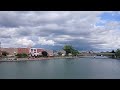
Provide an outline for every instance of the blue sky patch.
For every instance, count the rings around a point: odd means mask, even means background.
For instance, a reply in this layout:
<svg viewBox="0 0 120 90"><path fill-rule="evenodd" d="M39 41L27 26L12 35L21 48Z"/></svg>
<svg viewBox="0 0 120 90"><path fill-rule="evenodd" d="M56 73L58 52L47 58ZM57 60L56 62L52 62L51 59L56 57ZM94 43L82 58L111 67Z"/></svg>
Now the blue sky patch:
<svg viewBox="0 0 120 90"><path fill-rule="evenodd" d="M104 13L100 15L101 19L101 20L114 21L120 21L120 14L119 14L115 12L111 13Z"/></svg>

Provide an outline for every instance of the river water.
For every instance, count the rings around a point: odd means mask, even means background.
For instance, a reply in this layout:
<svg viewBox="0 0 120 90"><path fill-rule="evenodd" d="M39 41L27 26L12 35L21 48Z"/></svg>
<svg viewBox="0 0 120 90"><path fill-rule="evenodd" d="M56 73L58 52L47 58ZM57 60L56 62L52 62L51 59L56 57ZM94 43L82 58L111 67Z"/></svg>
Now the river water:
<svg viewBox="0 0 120 90"><path fill-rule="evenodd" d="M11 62L0 62L0 79L120 79L120 61L115 59L103 58L93 58L87 57L89 58L85 58L67 59L59 59L47 60L33 61L29 61Z"/></svg>

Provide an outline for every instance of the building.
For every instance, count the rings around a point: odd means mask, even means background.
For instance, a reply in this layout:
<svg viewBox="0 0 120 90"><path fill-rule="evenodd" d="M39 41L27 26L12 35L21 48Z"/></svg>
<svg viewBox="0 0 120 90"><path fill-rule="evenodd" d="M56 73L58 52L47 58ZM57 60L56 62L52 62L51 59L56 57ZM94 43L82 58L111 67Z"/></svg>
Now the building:
<svg viewBox="0 0 120 90"><path fill-rule="evenodd" d="M24 53L28 55L29 54L32 56L37 56L41 55L42 57L42 52L45 51L48 53L48 56L54 56L53 51L54 50L46 50L42 48L1 48L1 51L5 51L9 53L10 56L14 56L16 54L23 54Z"/></svg>
<svg viewBox="0 0 120 90"><path fill-rule="evenodd" d="M51 57L54 56L53 50L46 50L46 52L49 54L47 55Z"/></svg>
<svg viewBox="0 0 120 90"><path fill-rule="evenodd" d="M35 56L42 55L42 51L46 51L44 49L40 48L30 48L29 53L33 56Z"/></svg>
<svg viewBox="0 0 120 90"><path fill-rule="evenodd" d="M66 51L62 50L58 51L64 55L66 55Z"/></svg>
<svg viewBox="0 0 120 90"><path fill-rule="evenodd" d="M53 54L55 56L59 56L57 51L54 51Z"/></svg>
<svg viewBox="0 0 120 90"><path fill-rule="evenodd" d="M16 52L17 54L18 52L17 48L1 48L1 51L6 51L9 55L14 56Z"/></svg>
<svg viewBox="0 0 120 90"><path fill-rule="evenodd" d="M29 48L17 48L17 54L23 54L21 53L29 54Z"/></svg>

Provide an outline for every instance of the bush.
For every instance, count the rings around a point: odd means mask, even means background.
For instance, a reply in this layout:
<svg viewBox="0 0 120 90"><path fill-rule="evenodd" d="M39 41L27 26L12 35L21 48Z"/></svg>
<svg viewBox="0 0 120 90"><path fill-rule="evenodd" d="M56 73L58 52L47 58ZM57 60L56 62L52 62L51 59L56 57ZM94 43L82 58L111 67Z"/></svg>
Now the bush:
<svg viewBox="0 0 120 90"><path fill-rule="evenodd" d="M49 54L45 51L42 51L42 55L43 57L47 57L48 55Z"/></svg>
<svg viewBox="0 0 120 90"><path fill-rule="evenodd" d="M5 56L9 55L9 53L5 51L2 51L2 55Z"/></svg>
<svg viewBox="0 0 120 90"><path fill-rule="evenodd" d="M62 53L60 52L57 53L59 54L57 55L62 56Z"/></svg>
<svg viewBox="0 0 120 90"><path fill-rule="evenodd" d="M15 55L19 58L27 58L29 56L27 54L23 53L21 54L20 54Z"/></svg>

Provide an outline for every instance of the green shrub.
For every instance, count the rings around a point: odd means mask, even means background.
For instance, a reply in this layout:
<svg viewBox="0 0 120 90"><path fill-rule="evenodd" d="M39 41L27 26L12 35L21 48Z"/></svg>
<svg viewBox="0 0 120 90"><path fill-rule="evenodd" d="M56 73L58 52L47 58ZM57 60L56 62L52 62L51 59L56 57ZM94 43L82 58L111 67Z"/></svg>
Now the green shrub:
<svg viewBox="0 0 120 90"><path fill-rule="evenodd" d="M29 56L27 54L23 53L21 54L20 54L15 55L19 58L27 58Z"/></svg>

